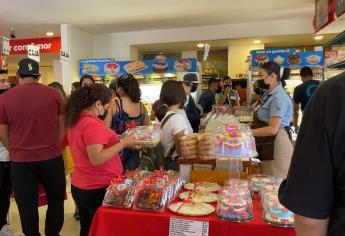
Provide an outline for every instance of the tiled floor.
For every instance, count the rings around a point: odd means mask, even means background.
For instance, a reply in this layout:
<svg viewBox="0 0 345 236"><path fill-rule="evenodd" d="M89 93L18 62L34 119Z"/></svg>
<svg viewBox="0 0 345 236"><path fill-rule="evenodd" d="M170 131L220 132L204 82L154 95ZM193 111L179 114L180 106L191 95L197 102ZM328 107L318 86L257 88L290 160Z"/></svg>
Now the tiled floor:
<svg viewBox="0 0 345 236"><path fill-rule="evenodd" d="M79 221L76 221L73 216L75 208L73 199L72 198L70 191L70 186L69 181L68 179L67 188L67 194L68 196L66 201L65 202L65 215L63 228L61 232L61 236L78 236L80 227L79 225ZM11 201L10 214L9 212L10 222L9 221L10 225L9 224L10 229L17 233L19 235L23 235L21 229L21 227L19 215L16 203L15 202L13 198ZM40 225L40 231L42 236L44 235L44 230L45 214L47 207L40 207L39 209Z"/></svg>

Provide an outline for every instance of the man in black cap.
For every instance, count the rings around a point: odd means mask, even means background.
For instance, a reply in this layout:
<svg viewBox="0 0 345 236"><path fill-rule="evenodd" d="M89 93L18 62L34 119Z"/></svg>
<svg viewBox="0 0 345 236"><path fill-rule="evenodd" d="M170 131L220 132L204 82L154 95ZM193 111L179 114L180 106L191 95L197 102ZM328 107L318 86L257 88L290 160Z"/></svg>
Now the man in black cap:
<svg viewBox="0 0 345 236"><path fill-rule="evenodd" d="M193 73L189 73L183 76L183 85L186 95L186 101L184 105L184 109L187 115L187 117L190 123L194 133L198 133L199 132L199 128L201 116L201 113L199 109L196 105L194 100L190 93L193 93L197 91L198 81L197 75Z"/></svg>
<svg viewBox="0 0 345 236"><path fill-rule="evenodd" d="M12 89L1 95L0 104L0 140L8 151L10 151L11 161L11 177L16 200L21 220L22 230L25 235L34 236L40 235L39 231L38 202L38 188L40 182L45 189L48 202L48 207L46 215L45 235L58 236L63 225L64 215L64 197L66 185L64 171L64 165L59 144L64 135L63 114L64 105L60 94L54 89L38 83L40 75L38 62L30 59L24 59L19 62L19 68L17 74L20 85Z"/></svg>

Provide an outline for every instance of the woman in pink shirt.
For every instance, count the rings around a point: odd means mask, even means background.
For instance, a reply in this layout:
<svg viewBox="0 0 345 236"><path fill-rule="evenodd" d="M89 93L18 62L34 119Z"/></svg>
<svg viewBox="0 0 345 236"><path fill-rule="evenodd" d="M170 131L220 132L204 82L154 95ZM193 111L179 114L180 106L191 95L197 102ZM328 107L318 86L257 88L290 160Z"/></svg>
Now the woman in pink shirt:
<svg viewBox="0 0 345 236"><path fill-rule="evenodd" d="M80 231L80 236L87 236L95 213L97 209L102 203L106 190L111 180L121 174L123 170L119 154L124 148L138 148L136 141L133 135L128 135L120 142L116 133L106 126L100 118L105 116L111 99L111 92L107 87L101 84L96 84L84 87L72 94L67 103L66 108L66 125L68 128L68 138L70 145L71 153L75 164L75 168L72 176L71 185L72 195L79 209L81 230Z"/></svg>

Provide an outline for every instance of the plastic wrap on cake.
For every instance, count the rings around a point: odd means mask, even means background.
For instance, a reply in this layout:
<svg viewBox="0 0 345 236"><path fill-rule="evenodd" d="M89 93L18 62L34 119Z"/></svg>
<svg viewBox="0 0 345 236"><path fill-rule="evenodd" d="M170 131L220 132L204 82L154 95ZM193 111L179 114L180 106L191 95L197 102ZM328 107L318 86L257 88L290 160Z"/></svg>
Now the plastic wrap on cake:
<svg viewBox="0 0 345 236"><path fill-rule="evenodd" d="M279 201L277 194L278 193L269 193L265 195L265 196L263 204L263 218L266 223L276 226L283 227L294 227L294 214L283 206Z"/></svg>
<svg viewBox="0 0 345 236"><path fill-rule="evenodd" d="M211 152L214 156L223 157L246 158L252 158L257 156L258 154L256 150L255 140L253 136L252 132L249 126L244 124L226 124L228 125L221 126L217 128L217 134L213 135L211 143Z"/></svg>
<svg viewBox="0 0 345 236"><path fill-rule="evenodd" d="M125 133L121 135L123 137L129 134L130 133L134 132L135 139L138 141L138 144L144 147L153 147L159 144L160 140L160 135L161 131L159 127L147 126L134 126L130 128L125 132Z"/></svg>
<svg viewBox="0 0 345 236"><path fill-rule="evenodd" d="M136 187L133 180L128 178L124 179L122 178L118 178L113 180L111 184L108 188L103 201L103 205L105 206L119 208L131 208L134 198L135 191L135 187Z"/></svg>

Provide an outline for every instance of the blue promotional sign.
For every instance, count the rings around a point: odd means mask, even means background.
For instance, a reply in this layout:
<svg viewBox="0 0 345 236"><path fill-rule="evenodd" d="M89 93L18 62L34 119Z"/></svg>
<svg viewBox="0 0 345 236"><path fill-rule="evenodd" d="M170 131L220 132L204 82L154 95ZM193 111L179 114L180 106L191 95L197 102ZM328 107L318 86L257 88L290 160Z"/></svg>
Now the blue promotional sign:
<svg viewBox="0 0 345 236"><path fill-rule="evenodd" d="M269 61L273 61L280 65L284 67L293 68L300 68L305 66L314 67L323 67L324 63L324 56L322 51L298 52L294 49L268 49L266 50L255 50L251 52L252 58L252 64L253 68L257 68L261 66L265 63Z"/></svg>
<svg viewBox="0 0 345 236"><path fill-rule="evenodd" d="M159 57L159 55L155 60L135 61L116 61L113 59L100 59L80 60L80 75L87 75L85 74L102 76L111 75L121 75L126 73L139 74L165 73L188 72L197 72L197 63L196 59L167 59L163 56Z"/></svg>

